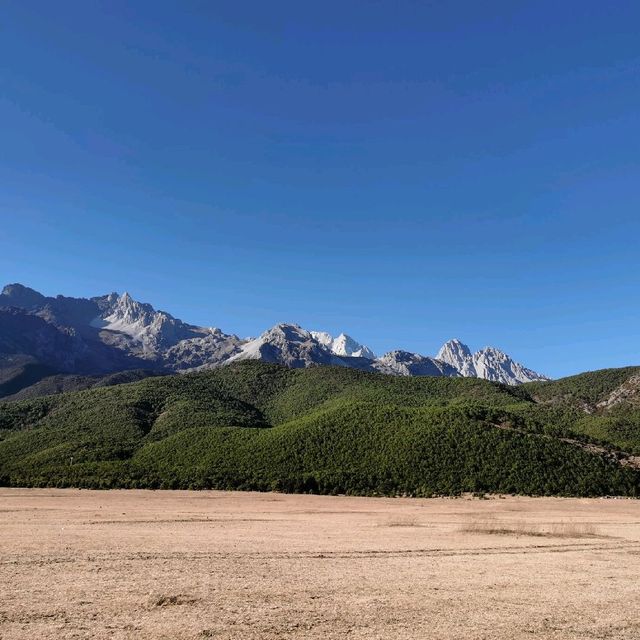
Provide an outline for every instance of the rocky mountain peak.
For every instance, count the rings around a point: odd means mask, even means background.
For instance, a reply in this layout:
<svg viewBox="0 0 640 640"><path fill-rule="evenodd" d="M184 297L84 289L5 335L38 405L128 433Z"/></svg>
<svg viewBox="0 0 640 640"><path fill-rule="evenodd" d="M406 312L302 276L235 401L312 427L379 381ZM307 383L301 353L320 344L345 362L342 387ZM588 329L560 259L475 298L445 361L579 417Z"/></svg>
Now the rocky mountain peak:
<svg viewBox="0 0 640 640"><path fill-rule="evenodd" d="M306 341L312 339L312 334L296 324L288 323L279 323L262 333L260 338L269 339L275 338L296 341Z"/></svg>
<svg viewBox="0 0 640 640"><path fill-rule="evenodd" d="M317 364L342 364L328 348L322 344L308 331L295 324L280 323L267 330L257 338L244 344L239 352L229 359L228 362L251 359L258 359L270 362L278 362L294 368L308 367Z"/></svg>
<svg viewBox="0 0 640 640"><path fill-rule="evenodd" d="M516 362L508 355L499 349L492 347L485 347L474 354L473 361L477 377L510 385L517 384L539 380L547 380L548 378L531 370Z"/></svg>
<svg viewBox="0 0 640 640"><path fill-rule="evenodd" d="M47 298L33 289L25 286L19 283L14 283L4 286L0 295L0 306L10 306L27 309L31 309L44 304Z"/></svg>
<svg viewBox="0 0 640 640"><path fill-rule="evenodd" d="M440 349L439 354L450 353L458 355L463 358L473 355L469 347L458 339L454 338L446 342Z"/></svg>
<svg viewBox="0 0 640 640"><path fill-rule="evenodd" d="M452 339L445 343L437 353L436 358L437 359L447 363L455 368L465 377L474 377L476 374L472 353L469 347L457 339Z"/></svg>
<svg viewBox="0 0 640 640"><path fill-rule="evenodd" d="M96 300L101 312L91 323L93 327L126 337L131 349L139 351L139 355L148 358L158 356L163 350L174 346L180 341L196 337L208 333L207 329L191 326L165 312L154 309L152 305L136 301L129 293L125 292L121 295L113 293ZM112 342L117 342L113 337Z"/></svg>
<svg viewBox="0 0 640 640"><path fill-rule="evenodd" d="M458 340L454 339L445 343L438 353L437 358L444 361L453 366L465 377L476 377L511 385L537 380L543 380L548 378L531 370L516 362L500 349L488 346L472 354L468 346Z"/></svg>
<svg viewBox="0 0 640 640"><path fill-rule="evenodd" d="M141 303L133 299L127 291L121 295L116 297L112 303L109 316L131 323L139 322L145 325L149 325L159 320L162 316L173 319L169 314L157 311L149 304L145 303Z"/></svg>

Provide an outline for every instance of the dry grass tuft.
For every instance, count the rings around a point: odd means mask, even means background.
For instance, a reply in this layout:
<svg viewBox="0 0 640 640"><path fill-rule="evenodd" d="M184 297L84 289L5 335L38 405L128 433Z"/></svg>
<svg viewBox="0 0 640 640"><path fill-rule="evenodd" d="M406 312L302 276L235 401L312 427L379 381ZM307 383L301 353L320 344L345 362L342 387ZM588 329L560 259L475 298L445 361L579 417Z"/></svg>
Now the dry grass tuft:
<svg viewBox="0 0 640 640"><path fill-rule="evenodd" d="M418 527L422 526L415 517L405 516L400 516L396 518L389 519L379 524L378 526L385 527Z"/></svg>
<svg viewBox="0 0 640 640"><path fill-rule="evenodd" d="M561 522L537 525L522 523L501 523L494 521L477 521L466 524L460 528L460 532L494 535L541 537L558 538L602 538L607 536L598 532L597 528L591 523L569 522Z"/></svg>
<svg viewBox="0 0 640 640"><path fill-rule="evenodd" d="M153 594L149 600L149 608L158 608L170 606L189 604L196 603L197 599L191 596L183 594L166 595L160 594Z"/></svg>

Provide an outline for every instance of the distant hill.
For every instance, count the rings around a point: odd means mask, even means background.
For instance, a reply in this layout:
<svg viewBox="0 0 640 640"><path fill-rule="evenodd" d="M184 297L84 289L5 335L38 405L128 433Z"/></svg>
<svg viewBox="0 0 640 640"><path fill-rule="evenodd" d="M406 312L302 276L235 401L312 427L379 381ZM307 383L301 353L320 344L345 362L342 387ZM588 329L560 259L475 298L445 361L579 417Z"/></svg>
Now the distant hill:
<svg viewBox="0 0 640 640"><path fill-rule="evenodd" d="M433 495L466 492L497 492L543 495L640 495L640 418L639 368L600 371L557 381L511 386L465 377L398 377L327 365L296 370L255 360L197 373L148 378L130 383L0 404L0 482L5 485L42 486L253 489L327 493Z"/></svg>
<svg viewBox="0 0 640 640"><path fill-rule="evenodd" d="M11 402L25 400L45 396L84 390L96 387L113 386L132 382L159 375L166 375L161 372L156 372L149 370L125 370L125 371L96 376L83 376L71 374L61 374L47 375L27 386L20 386L19 390L12 394L8 394L4 397L0 396L0 400L4 402ZM13 382L17 382L14 377Z"/></svg>

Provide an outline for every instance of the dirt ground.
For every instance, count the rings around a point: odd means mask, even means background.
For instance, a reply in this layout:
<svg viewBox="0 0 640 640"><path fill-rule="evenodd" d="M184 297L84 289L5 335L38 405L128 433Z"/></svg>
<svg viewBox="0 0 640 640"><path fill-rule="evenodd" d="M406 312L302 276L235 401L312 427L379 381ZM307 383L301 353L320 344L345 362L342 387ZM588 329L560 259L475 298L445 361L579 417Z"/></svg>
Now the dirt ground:
<svg viewBox="0 0 640 640"><path fill-rule="evenodd" d="M497 498L488 499L384 499L220 492L105 491L0 489L0 639L98 638L175 639L404 639L640 639L640 501L618 500Z"/></svg>

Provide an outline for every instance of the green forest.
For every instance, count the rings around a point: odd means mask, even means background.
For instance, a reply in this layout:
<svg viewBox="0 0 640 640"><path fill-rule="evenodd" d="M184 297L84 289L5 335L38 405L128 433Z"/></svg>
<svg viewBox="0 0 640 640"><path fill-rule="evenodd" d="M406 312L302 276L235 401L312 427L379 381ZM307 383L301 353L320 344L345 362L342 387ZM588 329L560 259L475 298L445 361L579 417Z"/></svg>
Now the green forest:
<svg viewBox="0 0 640 640"><path fill-rule="evenodd" d="M640 469L635 456L640 456L640 394L632 384L640 368L605 370L553 381L510 387L473 378L397 377L335 367L295 369L259 362L246 362L201 373L146 378L135 382L0 404L0 484L7 486L182 489L229 489L363 495L453 496L464 492L583 496L640 496Z"/></svg>

